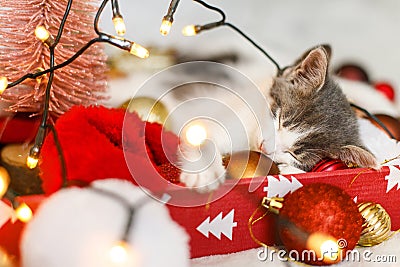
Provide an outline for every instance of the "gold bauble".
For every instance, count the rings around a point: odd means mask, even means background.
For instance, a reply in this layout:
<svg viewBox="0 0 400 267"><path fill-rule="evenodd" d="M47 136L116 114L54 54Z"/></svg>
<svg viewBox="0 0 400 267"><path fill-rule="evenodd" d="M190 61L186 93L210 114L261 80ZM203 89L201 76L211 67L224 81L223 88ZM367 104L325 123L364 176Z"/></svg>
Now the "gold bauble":
<svg viewBox="0 0 400 267"><path fill-rule="evenodd" d="M124 103L121 107L127 109L127 111L133 113L133 112L137 113L140 118L144 121L151 122L155 122L160 124L164 126L168 130L170 129L169 124L167 120L169 113L167 109L164 104L157 100L149 97L136 97L131 100Z"/></svg>
<svg viewBox="0 0 400 267"><path fill-rule="evenodd" d="M268 175L272 175L279 174L279 170L275 163L269 158L263 154L259 152L255 151L238 151L240 152L235 152L231 155L228 155L223 158L223 163L226 168L226 172L227 178L236 179L248 178L259 177L263 177Z"/></svg>
<svg viewBox="0 0 400 267"><path fill-rule="evenodd" d="M10 177L8 171L2 166L0 166L0 199L2 198L7 191L10 181Z"/></svg>
<svg viewBox="0 0 400 267"><path fill-rule="evenodd" d="M391 237L392 234L391 229L391 220L389 215L383 207L379 204L374 203L370 202L363 202L358 205L359 210L364 220L360 239L358 245L367 247L376 245L381 243Z"/></svg>
<svg viewBox="0 0 400 267"><path fill-rule="evenodd" d="M16 266L14 262L11 258L6 252L7 251L3 250L0 246L0 267L12 267Z"/></svg>

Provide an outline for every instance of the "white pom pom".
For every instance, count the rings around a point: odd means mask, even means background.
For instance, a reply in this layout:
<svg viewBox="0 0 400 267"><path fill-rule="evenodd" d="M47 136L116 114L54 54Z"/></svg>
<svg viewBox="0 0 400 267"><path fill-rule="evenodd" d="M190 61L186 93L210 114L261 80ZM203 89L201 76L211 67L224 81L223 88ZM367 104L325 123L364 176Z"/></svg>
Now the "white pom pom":
<svg viewBox="0 0 400 267"><path fill-rule="evenodd" d="M120 202L112 198L95 192L89 188L72 188L61 190L50 197L40 206L31 222L26 226L21 243L22 262L24 267L86 267L90 266L101 267L124 266L156 267L165 266L184 267L189 265L189 256L188 237L182 228L172 221L165 206L149 197L140 189L125 181L111 179L94 182L93 187L116 193L133 205L139 202L143 203L136 209L133 218L133 223L128 236L129 248L127 252L121 248L113 248L123 236L129 216L129 209L125 208ZM112 258L112 255L120 255L116 258ZM142 202L146 197L148 201Z"/></svg>

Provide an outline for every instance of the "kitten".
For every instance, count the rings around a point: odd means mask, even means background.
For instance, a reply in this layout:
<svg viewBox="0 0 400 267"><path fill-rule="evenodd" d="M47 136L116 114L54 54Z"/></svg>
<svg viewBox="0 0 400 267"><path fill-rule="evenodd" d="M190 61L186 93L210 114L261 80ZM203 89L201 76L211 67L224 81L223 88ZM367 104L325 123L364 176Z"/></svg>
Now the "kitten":
<svg viewBox="0 0 400 267"><path fill-rule="evenodd" d="M368 151L361 142L356 117L346 98L340 88L328 74L328 68L330 56L330 46L319 46L307 52L291 66L286 67L274 78L269 93L265 96L269 102L269 107L272 113L272 119L275 130L275 136L270 136L267 128L272 126L268 121L268 106L263 107L262 116L266 117L255 123L250 116L241 114L242 110L225 98L226 104L234 107L242 121L246 131L248 140L241 140L233 138L232 144L243 142L248 145L246 149L258 149L272 158L277 163L281 173L292 173L306 171L310 171L316 163L325 158L339 159L347 164L378 169L379 165L373 154ZM199 147L195 147L182 142L178 154L181 163L182 171L180 178L188 187L204 192L216 189L225 179L225 170L222 164L222 157L229 149L226 142L227 136L210 124L206 126L210 133L208 142ZM254 130L260 125L262 130ZM239 147L234 147L232 151L236 151Z"/></svg>
<svg viewBox="0 0 400 267"><path fill-rule="evenodd" d="M328 67L330 56L330 46L319 46L309 51L292 66L285 68L282 73L275 78L270 91L270 107L274 117L276 132L276 139L275 162L293 166L305 171L310 171L317 162L324 158L341 159L344 163L364 167L379 168L375 158L363 145L360 138L357 119L345 96L340 88L328 74Z"/></svg>

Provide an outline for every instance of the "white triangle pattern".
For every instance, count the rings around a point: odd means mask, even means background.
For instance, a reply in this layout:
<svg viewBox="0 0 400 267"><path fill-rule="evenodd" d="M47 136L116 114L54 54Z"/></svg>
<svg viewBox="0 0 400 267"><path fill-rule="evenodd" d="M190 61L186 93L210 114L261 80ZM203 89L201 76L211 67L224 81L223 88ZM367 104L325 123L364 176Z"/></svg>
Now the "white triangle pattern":
<svg viewBox="0 0 400 267"><path fill-rule="evenodd" d="M222 234L230 240L232 240L233 236L233 228L237 226L237 222L234 222L234 209L232 209L223 219L223 215L221 211L210 223L210 216L205 219L196 229L206 237L209 238L209 233L210 233L220 240L221 240L221 234Z"/></svg>
<svg viewBox="0 0 400 267"><path fill-rule="evenodd" d="M391 190L397 185L397 190L399 190L400 188L400 171L397 167L393 166L389 166L390 173L385 177L385 181L386 179L388 183L387 186L386 194L387 193Z"/></svg>
<svg viewBox="0 0 400 267"><path fill-rule="evenodd" d="M273 176L267 176L268 182L268 186L264 187L264 192L267 192L267 197L283 197L289 193L290 192L294 193L293 192L299 188L303 186L300 181L293 176L291 176L291 181L284 176L280 175L279 174L279 179L278 179Z"/></svg>

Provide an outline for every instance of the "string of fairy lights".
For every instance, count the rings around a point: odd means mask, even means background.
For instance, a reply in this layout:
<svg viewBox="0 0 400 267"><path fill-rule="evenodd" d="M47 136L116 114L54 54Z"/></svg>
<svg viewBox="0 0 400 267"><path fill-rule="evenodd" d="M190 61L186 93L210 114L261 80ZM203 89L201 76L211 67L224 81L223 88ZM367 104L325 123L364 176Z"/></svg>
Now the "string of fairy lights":
<svg viewBox="0 0 400 267"><path fill-rule="evenodd" d="M49 130L53 134L58 154L60 159L63 182L63 187L69 186L66 179L66 169L64 156L52 121L49 117L49 106L52 83L55 71L68 65L80 56L91 46L96 43L103 42L127 51L140 58L147 58L149 55L149 50L134 42L121 37L126 33L126 29L124 21L119 9L119 5L117 0L111 0L112 12L113 13L112 20L118 37L106 33L99 30L98 25L102 13L109 0L103 0L95 16L94 23L94 27L97 37L91 40L67 60L57 65L55 63L55 49L59 42L66 22L72 6L73 0L69 0L67 4L65 12L59 26L57 36L53 37L47 29L42 25L38 25L34 32L38 40L42 42L49 48L50 60L49 68L26 74L15 81L9 82L7 77L0 77L0 94L23 82L27 79L37 79L49 73L48 81L46 86L42 117L35 139L33 146L30 151L26 163L28 168L32 169L36 167L38 163L41 149L45 138ZM138 206L143 206L141 201L134 206L130 205L127 201L116 194L93 187L88 187L93 191L97 193L113 199L121 203L128 210L127 222L121 238L110 250L109 254L111 261L117 263L126 260L129 249L128 246L128 235L132 226L134 212ZM9 187L10 181L10 176L5 168L0 167L0 198L4 198L9 200L13 209L16 218L25 223L30 221L33 215L32 211L26 203L19 201L17 193Z"/></svg>
<svg viewBox="0 0 400 267"><path fill-rule="evenodd" d="M35 36L48 47L50 55L50 65L48 69L38 71L26 74L17 80L9 83L7 77L0 77L0 93L10 89L28 79L37 79L49 73L49 76L46 88L43 109L42 119L32 147L27 158L27 166L32 169L36 167L38 163L41 149L48 130L52 132L61 164L61 168L63 183L63 188L68 186L65 161L60 143L55 129L49 117L49 106L51 87L55 71L66 66L71 63L87 50L90 46L98 42L105 42L126 51L141 58L147 58L149 54L148 50L136 43L121 37L126 33L126 27L122 16L119 9L119 5L117 0L111 0L112 15L112 20L118 37L106 33L99 30L98 25L100 17L109 0L104 0L101 4L96 14L94 21L94 27L97 37L91 40L67 60L57 65L55 63L55 49L62 35L64 26L71 8L73 0L69 0L63 17L60 24L57 36L54 38L46 28L42 25L38 25L35 30ZM135 210L144 204L140 202L133 206L117 194L93 187L89 187L92 191L120 202L122 206L126 207L127 213L127 221L122 236L109 251L109 255L112 262L119 263L125 261L130 250L128 243L128 235L132 227L134 218ZM10 178L7 170L1 167L0 172L0 198L4 197L10 201L16 216L19 220L25 223L32 219L32 211L26 203L22 203L17 200L18 194L9 188ZM192 34L188 34L188 27L182 33L187 36L196 34L202 31L225 25L229 26L237 31L259 49L272 60L279 70L279 66L269 55L242 32L231 24L225 22L225 15L221 10L208 5L202 1L195 0L195 1L212 10L218 11L222 15L223 19L216 23L212 23L196 27ZM172 27L173 17L180 0L172 0L167 13L164 17L160 31L162 35L167 35ZM75 185L79 182L75 180Z"/></svg>
<svg viewBox="0 0 400 267"><path fill-rule="evenodd" d="M189 25L185 26L182 30L182 34L185 36L194 36L204 31L213 29L222 26L226 26L232 29L248 41L269 59L275 66L277 70L277 76L281 75L284 69L282 69L275 59L271 56L259 45L252 39L236 26L226 21L226 15L224 11L201 0L192 0L198 3L207 8L220 14L222 18L218 21L209 23L201 25ZM180 1L178 0L171 0L167 13L163 18L160 29L160 33L165 36L169 34L174 20L173 17ZM373 120L388 134L390 138L395 139L395 138L391 131L377 117L369 112L365 109L355 104L350 102L350 104L353 108L357 109ZM195 145L199 145L206 138L199 141L194 141ZM205 129L201 129L201 131L206 131ZM195 125L197 127L201 126Z"/></svg>
<svg viewBox="0 0 400 267"><path fill-rule="evenodd" d="M248 41L261 52L274 64L277 69L277 73L279 74L283 71L280 66L275 59L253 40L236 26L226 21L226 15L224 11L201 0L192 0L198 3L204 7L208 9L216 12L220 14L222 18L218 21L209 23L202 25L189 25L183 28L182 33L185 36L193 36L198 34L204 31L213 29L222 26L226 26L232 29ZM173 17L176 10L180 1L178 0L172 0L166 15L163 18L162 23L160 28L160 32L162 35L166 35L170 32L173 22Z"/></svg>
<svg viewBox="0 0 400 267"><path fill-rule="evenodd" d="M77 51L73 56L61 63L55 65L55 49L58 44L63 33L64 26L70 12L73 0L68 0L64 15L60 23L58 32L55 37L42 25L38 25L34 32L37 39L48 47L50 56L50 64L48 69L44 69L31 73L27 73L15 81L9 82L7 77L0 77L0 94L23 82L28 79L36 79L48 74L49 76L46 88L41 122L32 147L27 158L27 166L32 169L36 167L38 163L41 149L45 138L48 132L52 132L60 160L63 182L63 187L70 185L67 181L65 161L60 143L52 121L49 117L49 105L52 83L55 71L64 67L71 63L81 55L91 46L96 43L106 43L126 51L140 58L145 58L149 57L149 51L141 45L122 37L126 32L126 27L122 16L120 12L118 0L108 0L103 0L94 18L94 30L97 36L91 40ZM138 207L143 206L144 202L140 201L134 205L131 204L117 194L93 187L88 187L94 192L113 199L121 203L127 209L127 219L125 227L120 239L116 243L110 250L110 255L113 262L122 262L129 252L128 239L128 235L133 225L135 211ZM202 25L188 25L182 31L183 35L187 36L191 36L222 26L226 26L237 32L254 46L261 52L276 66L278 75L282 72L282 69L276 61L262 48L248 36L238 28L232 24L226 21L226 14L220 9L210 5L200 0L193 0L206 8L219 13L222 18L218 21L209 23ZM9 188L10 176L5 168L0 167L0 198L5 198L9 200L15 212L16 217L23 222L28 222L32 217L32 211L27 204L18 200L18 194ZM109 1L111 1L112 19L117 36L100 31L98 27L99 21L104 9ZM180 0L172 0L165 16L163 17L160 29L160 33L165 36L170 32L174 19L174 15L177 9Z"/></svg>
<svg viewBox="0 0 400 267"><path fill-rule="evenodd" d="M36 167L39 159L40 151L46 135L48 126L49 108L50 97L52 81L54 76L54 71L64 67L70 64L82 54L91 46L96 43L101 42L108 43L123 50L129 51L132 54L141 58L146 58L150 55L147 49L136 43L121 37L117 37L106 33L99 30L98 24L102 13L109 0L103 0L96 14L94 21L94 30L98 36L91 40L67 60L60 64L55 65L55 59L54 55L55 49L62 35L64 26L71 8L73 0L69 0L63 17L60 24L57 36L55 39L44 26L38 25L35 31L35 36L49 48L50 58L50 68L44 70L26 74L14 82L9 83L7 77L0 77L0 93L17 85L28 79L35 79L44 75L50 73L45 93L45 98L44 102L42 118L34 143L27 160L27 166L32 169ZM116 31L117 35L122 36L125 34L126 30L122 15L120 14L118 2L117 0L111 0L113 16L112 20Z"/></svg>
<svg viewBox="0 0 400 267"><path fill-rule="evenodd" d="M37 166L39 159L42 145L47 134L50 130L53 134L61 163L61 167L63 180L63 185L67 186L66 177L66 171L65 162L55 129L49 119L49 106L51 87L55 71L64 67L70 64L88 49L92 45L99 42L105 42L126 51L141 58L147 58L149 55L149 51L141 45L121 37L126 34L126 27L122 16L119 9L119 5L117 0L111 0L112 19L116 33L119 37L100 31L98 26L100 18L105 7L110 0L103 0L96 14L94 21L94 27L97 37L91 40L85 45L78 50L75 54L65 61L59 64L55 65L55 49L59 42L72 5L73 0L69 0L63 17L60 24L57 36L53 37L47 29L42 25L38 25L34 32L38 40L42 42L48 47L50 56L50 68L38 70L32 73L27 73L15 81L9 82L7 77L0 77L0 93L10 89L28 79L35 79L40 78L44 75L49 74L48 80L45 92L42 119L32 147L27 158L27 165L31 170ZM279 72L281 69L274 59L263 49L234 25L225 21L226 17L225 13L220 9L212 6L200 0L193 0L211 10L216 11L221 14L222 18L220 21L196 26L191 25L184 28L183 33L186 37L197 34L205 30L209 30L221 26L229 26L249 41L270 59L276 66ZM167 13L163 18L160 33L166 36L170 31L173 21L173 17L180 1L178 0L171 0Z"/></svg>

